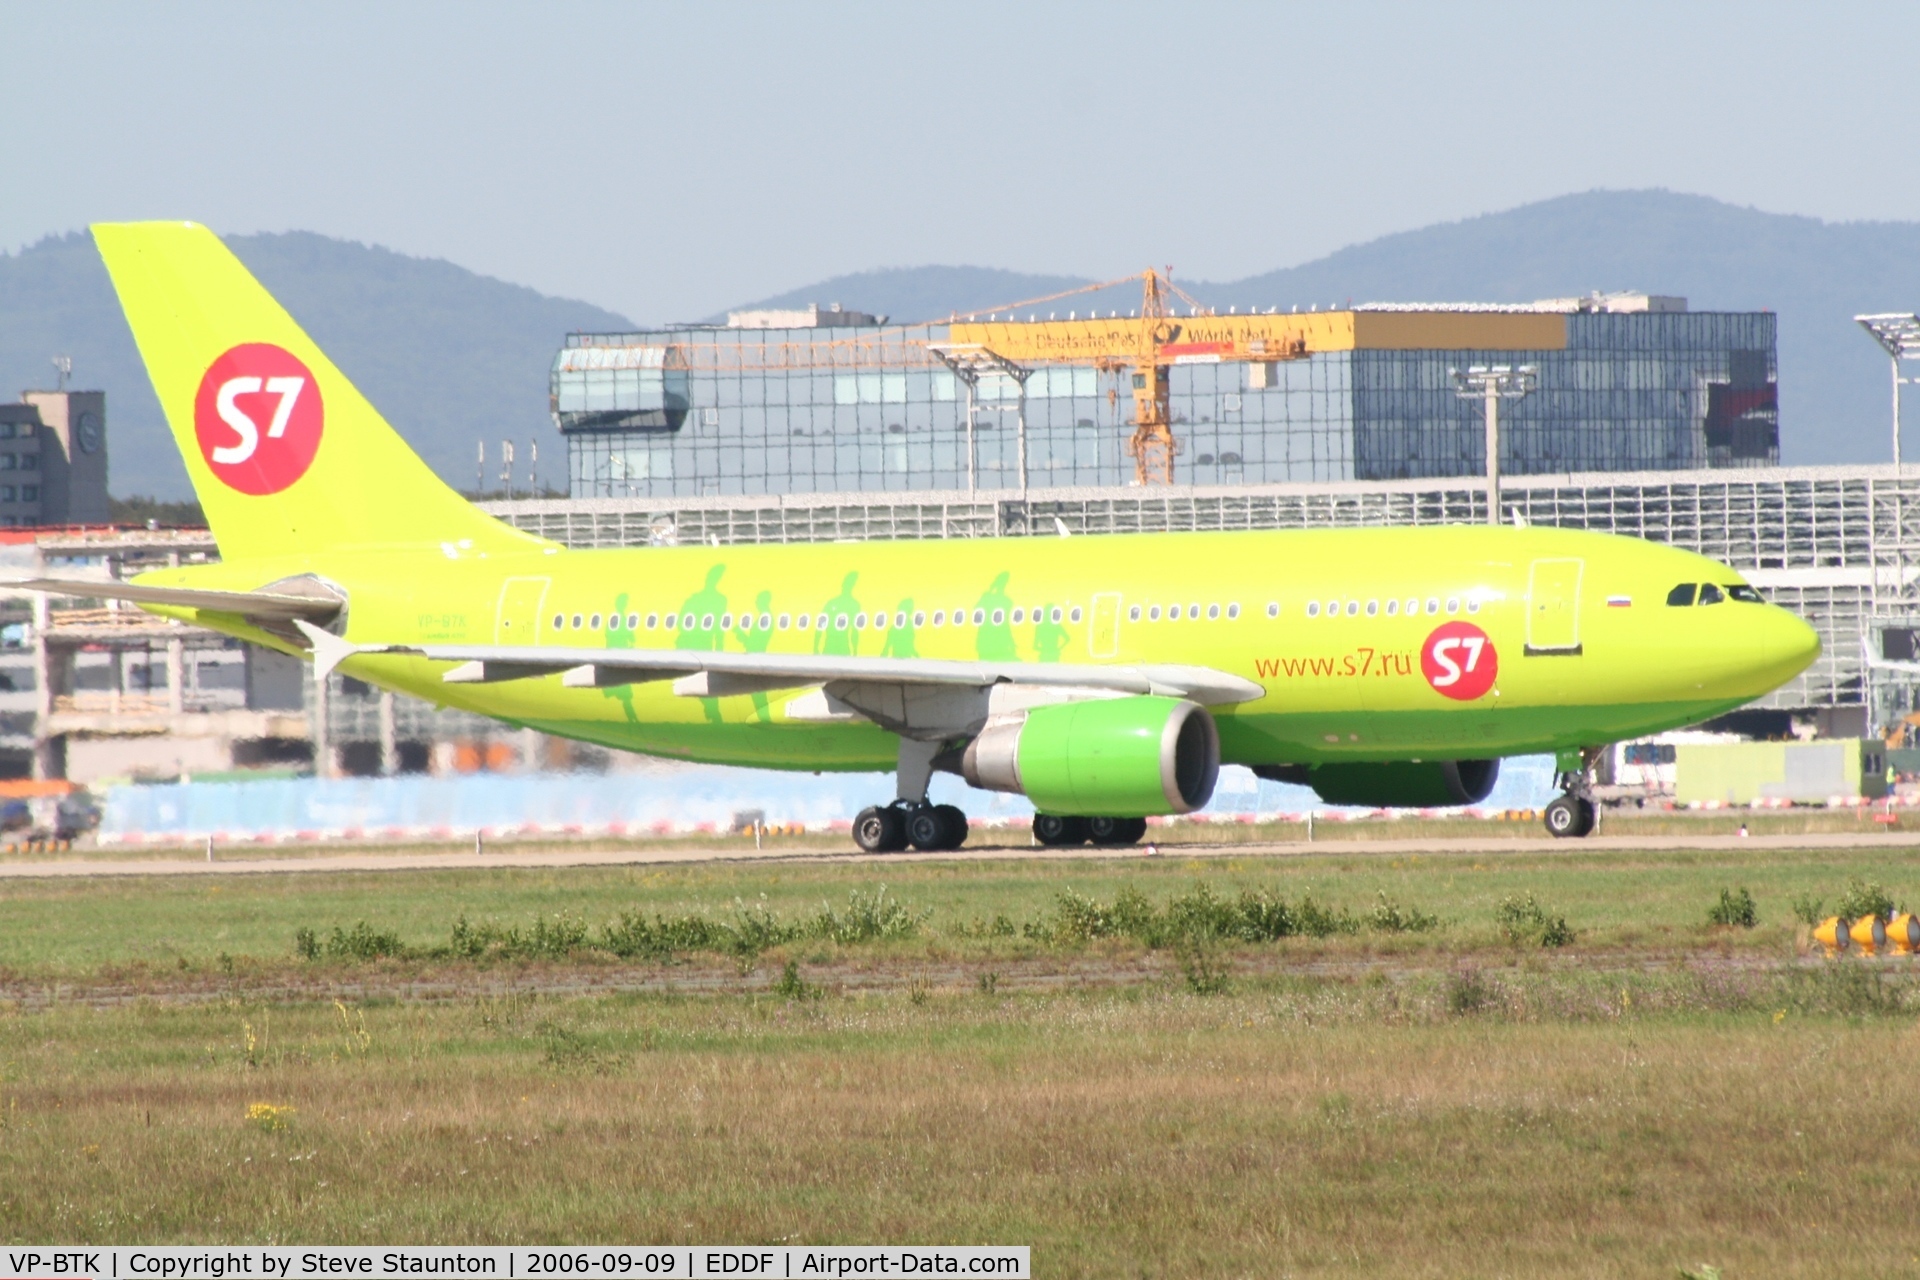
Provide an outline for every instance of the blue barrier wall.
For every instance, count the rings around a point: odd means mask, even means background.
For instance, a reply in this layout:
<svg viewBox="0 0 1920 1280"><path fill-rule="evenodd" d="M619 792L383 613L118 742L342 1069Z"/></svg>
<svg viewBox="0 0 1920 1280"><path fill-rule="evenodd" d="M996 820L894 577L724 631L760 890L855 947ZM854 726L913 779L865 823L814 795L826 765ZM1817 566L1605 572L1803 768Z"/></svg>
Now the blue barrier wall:
<svg viewBox="0 0 1920 1280"><path fill-rule="evenodd" d="M848 822L861 808L892 796L892 778L875 774L813 774L691 766L668 771L606 774L489 774L322 780L309 778L114 786L105 793L100 833L103 843L190 839L213 835L241 839L407 835L426 837L540 831L680 831L729 828L738 813L759 810L768 823L822 825ZM1222 815L1329 812L1306 788L1262 781L1243 768L1227 767L1208 812ZM1528 757L1505 761L1499 787L1482 808L1538 808L1552 797L1552 757ZM1022 797L973 790L943 774L934 780L933 799L959 805L978 821L1026 819L1033 811Z"/></svg>

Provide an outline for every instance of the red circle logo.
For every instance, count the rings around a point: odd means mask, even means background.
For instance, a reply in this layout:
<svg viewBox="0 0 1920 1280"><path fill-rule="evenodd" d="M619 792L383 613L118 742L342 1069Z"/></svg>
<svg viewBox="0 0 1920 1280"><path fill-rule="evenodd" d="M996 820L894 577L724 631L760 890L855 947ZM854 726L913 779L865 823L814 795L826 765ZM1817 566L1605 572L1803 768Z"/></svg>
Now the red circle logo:
<svg viewBox="0 0 1920 1280"><path fill-rule="evenodd" d="M252 342L234 347L215 360L203 376L195 401L195 433L201 453L214 475L230 488L256 497L280 492L302 478L314 459L321 439L324 415L319 389L310 371L298 358L277 345Z"/></svg>
<svg viewBox="0 0 1920 1280"><path fill-rule="evenodd" d="M1429 684L1438 692L1451 699L1467 701L1482 697L1492 688L1498 673L1497 651L1491 640L1481 628L1465 621L1453 621L1440 625L1427 637L1421 652L1422 671Z"/></svg>

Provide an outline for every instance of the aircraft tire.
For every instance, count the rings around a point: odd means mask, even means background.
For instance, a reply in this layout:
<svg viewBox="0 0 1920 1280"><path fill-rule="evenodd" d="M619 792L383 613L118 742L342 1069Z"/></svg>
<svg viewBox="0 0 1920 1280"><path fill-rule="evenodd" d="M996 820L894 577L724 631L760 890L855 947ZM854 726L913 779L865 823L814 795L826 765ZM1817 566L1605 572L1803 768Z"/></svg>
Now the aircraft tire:
<svg viewBox="0 0 1920 1280"><path fill-rule="evenodd" d="M1594 826L1595 816L1591 802L1579 797L1563 794L1548 804L1543 814L1543 822L1549 834L1557 838L1579 838L1590 834Z"/></svg>
<svg viewBox="0 0 1920 1280"><path fill-rule="evenodd" d="M863 852L874 853L898 852L906 848L908 842L907 819L899 808L892 806L873 806L861 811L854 820L852 832L856 844Z"/></svg>
<svg viewBox="0 0 1920 1280"><path fill-rule="evenodd" d="M1086 819L1090 841L1099 846L1125 846L1137 843L1146 833L1147 825L1145 818L1126 818L1093 817Z"/></svg>
<svg viewBox="0 0 1920 1280"><path fill-rule="evenodd" d="M907 839L915 849L923 851L939 851L950 847L949 840L952 834L952 824L942 810L945 806L922 805L907 812L904 820Z"/></svg>
<svg viewBox="0 0 1920 1280"><path fill-rule="evenodd" d="M967 839L970 829L966 814L956 806L950 805L934 806L933 813L941 818L944 825L944 836L938 847L943 850L959 849Z"/></svg>
<svg viewBox="0 0 1920 1280"><path fill-rule="evenodd" d="M1046 814L1036 814L1032 824L1035 837L1043 846L1070 846L1084 843L1089 839L1088 820L1080 817Z"/></svg>

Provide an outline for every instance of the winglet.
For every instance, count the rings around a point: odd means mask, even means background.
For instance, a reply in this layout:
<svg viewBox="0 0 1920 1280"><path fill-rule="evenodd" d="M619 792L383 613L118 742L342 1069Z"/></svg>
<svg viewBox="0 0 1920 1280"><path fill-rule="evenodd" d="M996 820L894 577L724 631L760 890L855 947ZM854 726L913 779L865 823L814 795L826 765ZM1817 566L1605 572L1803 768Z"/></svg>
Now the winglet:
<svg viewBox="0 0 1920 1280"><path fill-rule="evenodd" d="M308 640L311 647L316 681L326 679L342 662L360 652L361 648L303 619L295 618L292 623Z"/></svg>

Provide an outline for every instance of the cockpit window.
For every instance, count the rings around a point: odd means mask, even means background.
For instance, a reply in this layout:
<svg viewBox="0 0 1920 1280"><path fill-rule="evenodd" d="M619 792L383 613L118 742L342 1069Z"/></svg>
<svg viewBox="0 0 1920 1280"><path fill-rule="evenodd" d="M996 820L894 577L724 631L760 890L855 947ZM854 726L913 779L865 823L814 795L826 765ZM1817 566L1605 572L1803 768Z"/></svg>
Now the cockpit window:
<svg viewBox="0 0 1920 1280"><path fill-rule="evenodd" d="M1696 584L1690 583L1684 583L1676 586L1670 591L1667 600L1667 604L1674 607L1689 606L1693 605L1696 588Z"/></svg>
<svg viewBox="0 0 1920 1280"><path fill-rule="evenodd" d="M1717 604L1722 602L1725 598L1720 588L1713 583L1701 584L1697 603L1702 606Z"/></svg>
<svg viewBox="0 0 1920 1280"><path fill-rule="evenodd" d="M1730 584L1725 589L1728 595L1734 601L1745 603L1764 603L1764 599L1752 586L1745 584Z"/></svg>

